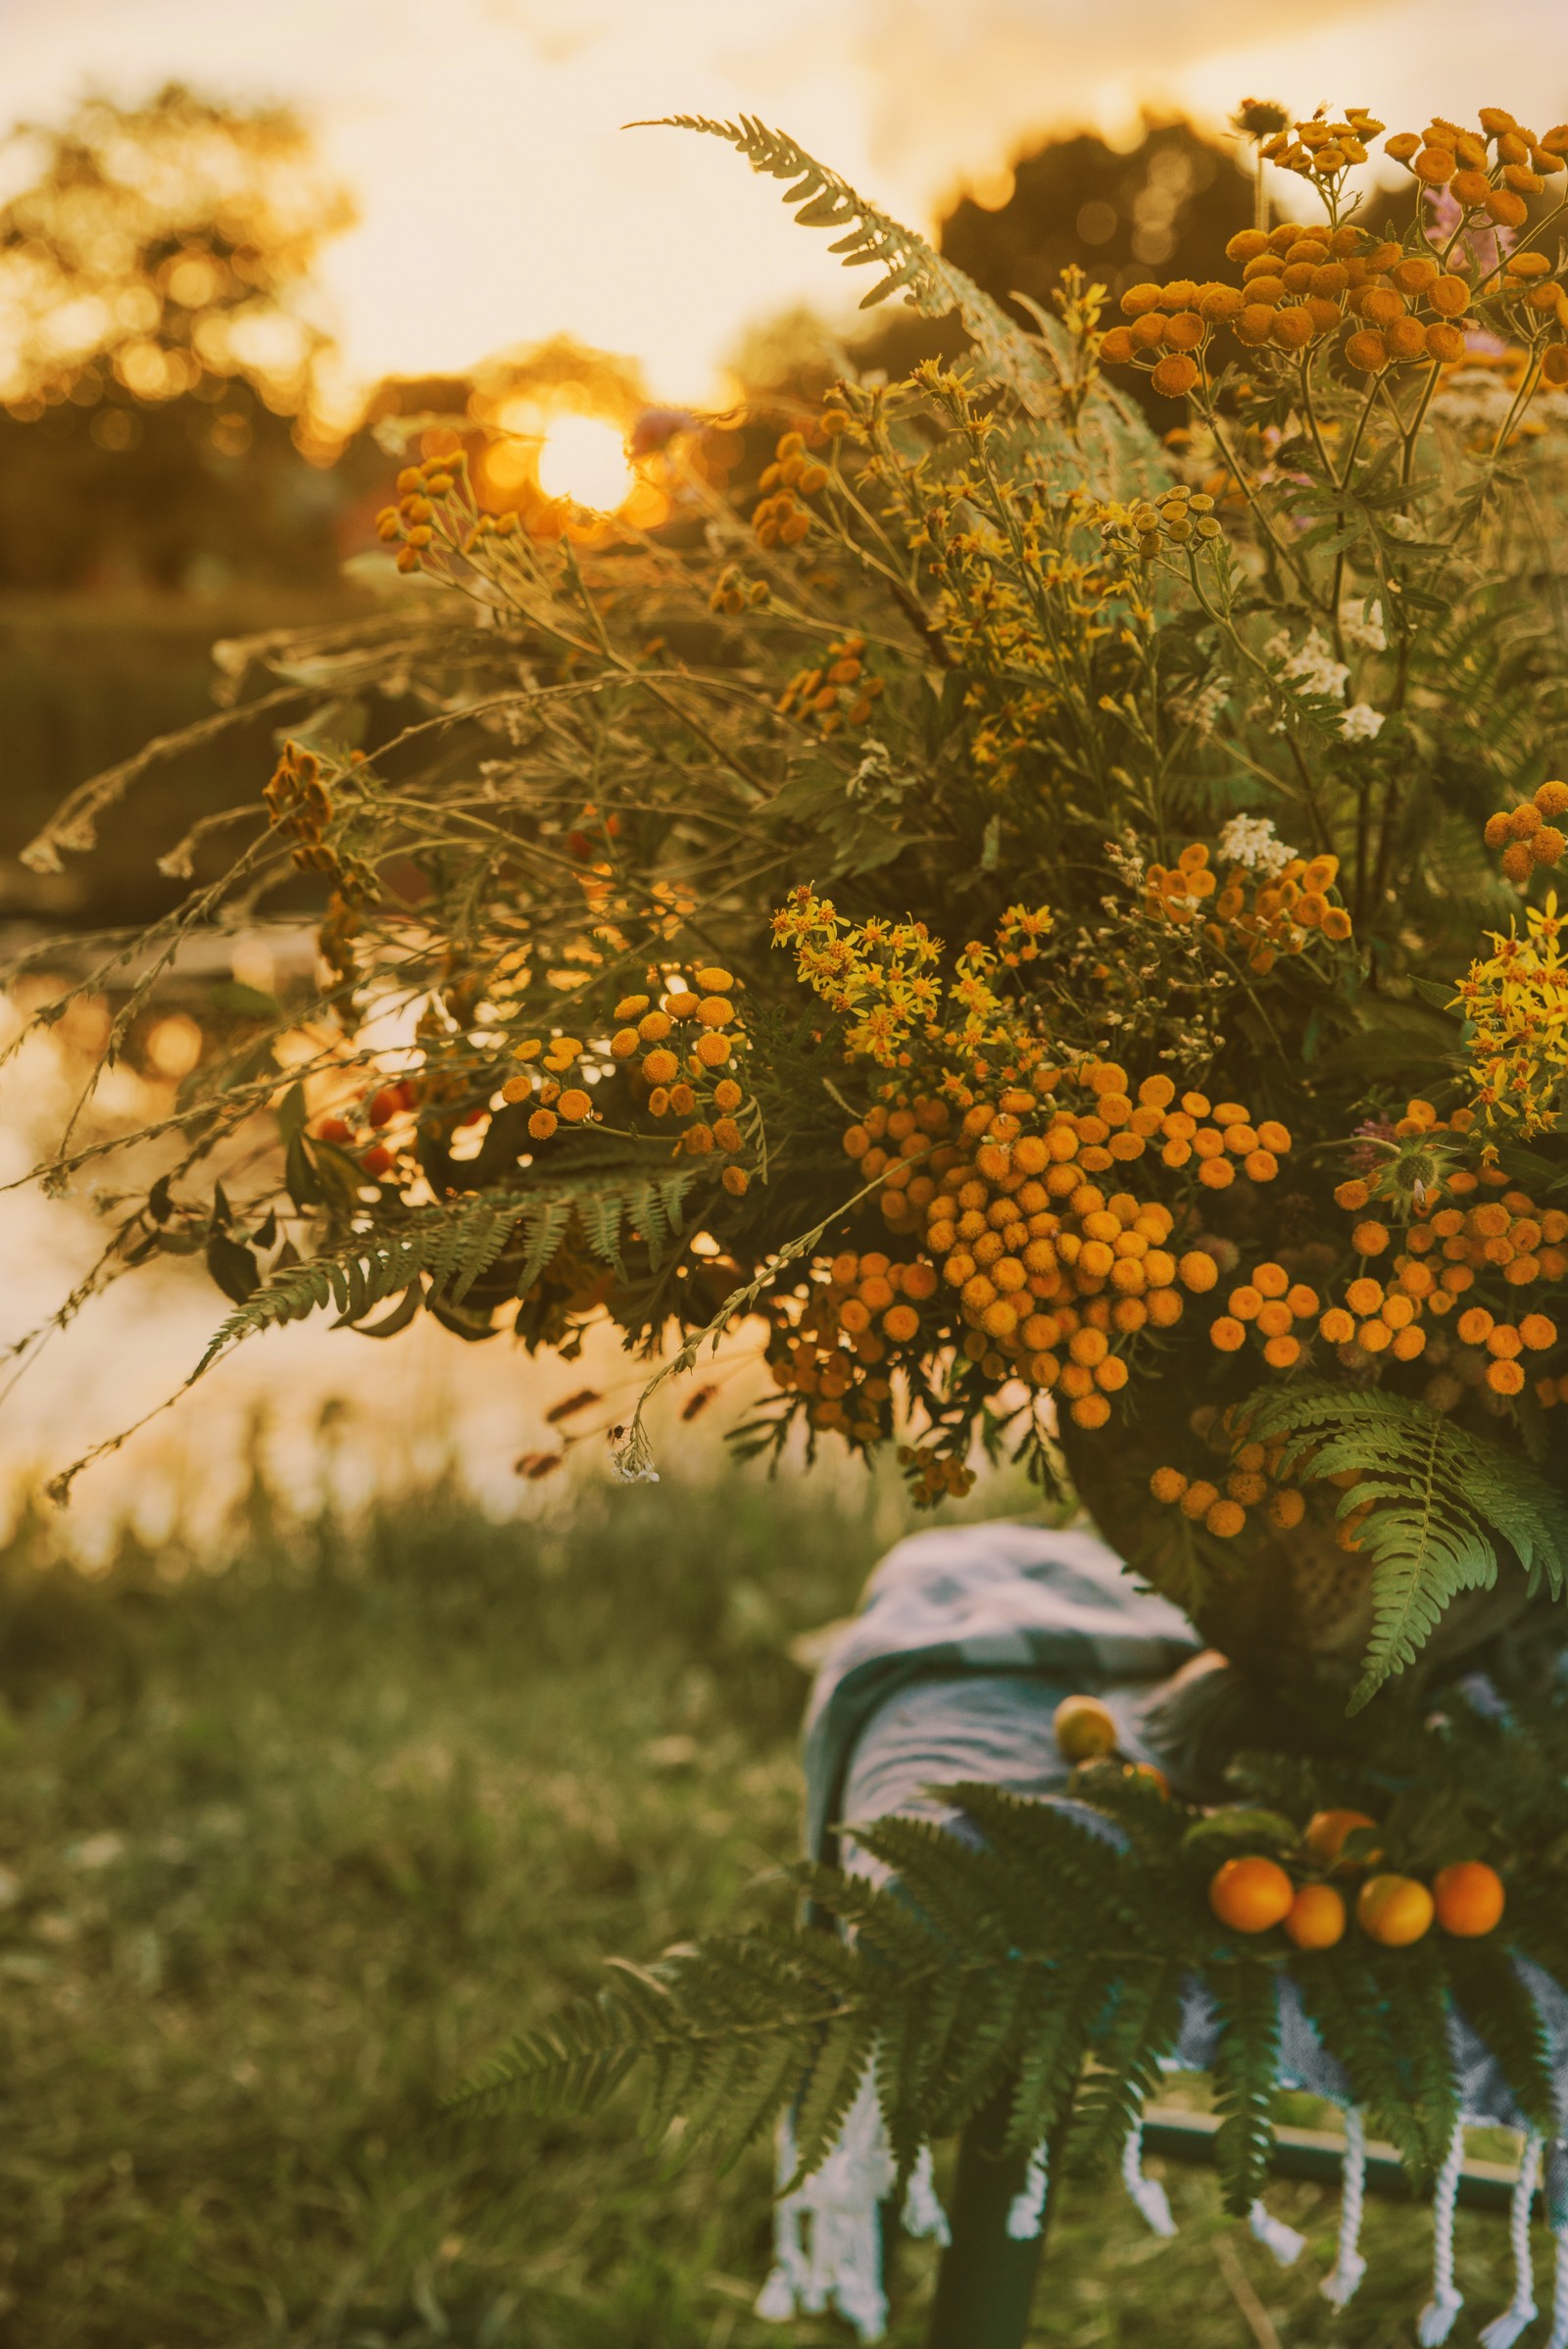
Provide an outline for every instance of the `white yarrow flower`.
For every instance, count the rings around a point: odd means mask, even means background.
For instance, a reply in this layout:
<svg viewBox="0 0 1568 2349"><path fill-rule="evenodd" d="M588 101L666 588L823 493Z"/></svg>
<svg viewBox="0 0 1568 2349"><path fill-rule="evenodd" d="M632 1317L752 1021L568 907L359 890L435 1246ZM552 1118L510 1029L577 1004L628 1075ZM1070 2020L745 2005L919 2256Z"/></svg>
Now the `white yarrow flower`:
<svg viewBox="0 0 1568 2349"><path fill-rule="evenodd" d="M1387 636L1383 618L1381 601L1366 602L1355 599L1347 602L1342 612L1342 624L1347 640L1357 648L1375 652L1387 651Z"/></svg>
<svg viewBox="0 0 1568 2349"><path fill-rule="evenodd" d="M1222 860L1273 877L1297 856L1297 851L1278 839L1272 819L1240 814L1229 820L1219 836L1219 854Z"/></svg>
<svg viewBox="0 0 1568 2349"><path fill-rule="evenodd" d="M1318 629L1312 628L1298 651L1283 661L1282 675L1293 682L1298 693L1315 695L1342 700L1350 674L1348 665L1335 660L1330 646ZM1283 635L1274 639L1268 649L1271 653L1282 644Z"/></svg>
<svg viewBox="0 0 1568 2349"><path fill-rule="evenodd" d="M1351 742L1365 742L1375 738L1385 724L1385 716L1366 702L1358 702L1348 709L1342 720L1340 729L1343 739Z"/></svg>

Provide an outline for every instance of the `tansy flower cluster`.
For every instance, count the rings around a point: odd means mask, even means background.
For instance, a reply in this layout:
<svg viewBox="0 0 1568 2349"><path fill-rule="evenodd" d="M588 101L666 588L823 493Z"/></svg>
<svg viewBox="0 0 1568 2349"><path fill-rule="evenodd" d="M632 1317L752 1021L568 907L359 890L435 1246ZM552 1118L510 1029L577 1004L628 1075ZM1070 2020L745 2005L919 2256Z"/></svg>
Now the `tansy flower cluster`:
<svg viewBox="0 0 1568 2349"><path fill-rule="evenodd" d="M1528 198L1544 191L1548 180L1563 172L1568 152L1568 124L1555 125L1539 138L1504 109L1484 106L1479 112L1476 130L1435 116L1424 132L1403 131L1386 139L1385 153L1405 167L1424 190L1446 189L1461 212L1463 227L1479 222L1514 229L1524 226L1529 215Z"/></svg>
<svg viewBox="0 0 1568 2349"><path fill-rule="evenodd" d="M1528 216L1527 197L1565 168L1559 148L1568 153L1568 125L1551 130L1540 144L1527 130L1486 126L1513 120L1488 108L1479 136L1445 122L1389 141L1387 150L1430 189L1447 188L1459 209L1455 230L1440 253L1423 238L1417 249L1337 220L1345 172L1383 127L1359 112L1338 124L1314 121L1276 135L1263 150L1315 181L1330 218L1316 228L1297 222L1240 231L1227 243L1227 257L1242 266L1241 284L1184 279L1133 284L1120 297L1126 324L1109 328L1099 344L1103 364L1144 366L1160 394L1185 398L1207 384L1218 334L1230 332L1243 347L1300 361L1332 340L1350 368L1369 374L1420 362L1455 367L1468 356L1462 320L1476 300L1486 300L1536 355L1544 381L1568 384L1568 343L1560 339L1568 303L1546 254L1527 249L1485 269L1464 261L1463 233L1473 222L1518 227ZM1151 505L1140 526L1150 556L1163 543L1159 516Z"/></svg>
<svg viewBox="0 0 1568 2349"><path fill-rule="evenodd" d="M804 1296L775 1293L768 1302L773 1329L767 1347L768 1369L777 1388L806 1398L808 1424L815 1429L840 1431L858 1446L882 1441L891 1431L892 1370L921 1353L922 1308L938 1294L938 1276L928 1260L902 1261L876 1250L845 1250L815 1270Z"/></svg>
<svg viewBox="0 0 1568 2349"><path fill-rule="evenodd" d="M1526 1141L1555 1125L1568 1084L1568 968L1561 946L1562 922L1553 893L1544 908L1526 907L1526 934L1492 935L1492 954L1473 962L1454 999L1469 1024L1468 1051L1477 1082L1476 1108L1490 1127L1510 1130Z"/></svg>
<svg viewBox="0 0 1568 2349"><path fill-rule="evenodd" d="M1112 504L1099 510L1102 535L1115 545L1131 548L1142 561L1150 562L1163 554L1179 550L1194 552L1222 538L1224 529L1214 514L1214 496L1179 483L1156 494L1155 498L1133 505Z"/></svg>
<svg viewBox="0 0 1568 2349"><path fill-rule="evenodd" d="M1317 1292L1304 1283L1294 1280L1282 1264L1269 1259L1257 1265L1247 1279L1230 1290L1223 1312L1209 1326L1209 1342L1222 1352L1237 1353L1254 1340L1268 1368L1285 1372L1296 1368L1302 1359L1302 1341L1297 1334L1298 1325L1313 1322L1321 1309Z"/></svg>
<svg viewBox="0 0 1568 2349"><path fill-rule="evenodd" d="M1314 932L1333 945L1345 944L1351 935L1350 916L1332 897L1339 869L1339 857L1328 854L1307 859L1293 856L1274 872L1237 862L1215 874L1206 845L1194 842L1182 850L1173 868L1154 861L1147 871L1144 907L1149 916L1185 925L1201 919L1206 937L1221 952L1238 953L1260 976L1272 969L1279 954L1298 954L1307 947Z"/></svg>
<svg viewBox="0 0 1568 2349"><path fill-rule="evenodd" d="M853 635L828 646L821 663L796 672L776 704L781 714L794 715L831 735L845 725L858 726L866 723L885 689L884 680L868 672L865 638Z"/></svg>
<svg viewBox="0 0 1568 2349"><path fill-rule="evenodd" d="M381 542L398 546L397 566L400 571L413 572L439 539L446 548L471 549L476 536L511 535L518 526L514 512L498 516L473 514L466 500L455 507L451 501L468 488L466 453L461 447L400 470L395 481L399 500L377 515L377 534Z"/></svg>
<svg viewBox="0 0 1568 2349"><path fill-rule="evenodd" d="M732 998L735 982L729 971L707 965L690 974L664 973L662 995L636 994L620 999L613 1011L619 1025L608 1042L609 1062L623 1066L636 1102L654 1119L671 1117L682 1124L674 1145L676 1154L736 1156L747 1145L738 1117L747 1096L730 1068L747 1044ZM534 1102L526 1127L533 1142L548 1143L563 1125L581 1127L602 1120L585 1067L603 1074L604 1050L565 1032L549 1038L523 1037L514 1048L514 1059L521 1064L500 1088L506 1102ZM733 1162L722 1169L723 1187L735 1197L745 1196L750 1177L745 1166Z"/></svg>
<svg viewBox="0 0 1568 2349"><path fill-rule="evenodd" d="M1190 1429L1221 1465L1192 1477L1175 1465L1156 1467L1150 1480L1151 1495L1219 1540L1233 1540L1249 1532L1250 1512L1259 1512L1274 1534L1294 1532L1305 1519L1308 1505L1300 1484L1311 1481L1318 1447L1276 1435L1264 1443L1251 1438L1246 1405L1217 1406L1205 1403L1190 1414ZM1360 1547L1359 1534L1371 1508L1365 1503L1333 1521L1334 1539L1341 1549L1352 1553ZM1362 1479L1360 1471L1340 1471L1323 1480L1345 1492Z"/></svg>
<svg viewBox="0 0 1568 2349"><path fill-rule="evenodd" d="M1174 1466L1156 1467L1149 1483L1152 1497L1163 1505L1178 1507L1186 1518L1219 1539L1233 1540L1247 1529L1249 1509L1262 1509L1269 1525L1281 1533L1295 1530L1305 1514L1305 1498L1292 1485L1276 1480L1285 1450L1284 1442L1232 1444L1227 1423L1218 1447L1231 1455L1231 1464L1220 1483L1207 1476L1190 1477ZM1195 1415L1195 1426L1200 1434L1205 1423L1216 1424L1226 1416L1210 1408Z"/></svg>
<svg viewBox="0 0 1568 2349"><path fill-rule="evenodd" d="M1502 850L1502 868L1506 877L1521 888L1527 888L1538 867L1556 866L1568 846L1568 837L1560 826L1568 810L1568 783L1555 779L1541 783L1529 802L1492 813L1487 822L1484 836L1489 847Z"/></svg>
<svg viewBox="0 0 1568 2349"><path fill-rule="evenodd" d="M1320 185L1332 203L1346 171L1369 161L1369 149L1386 126L1363 107L1351 106L1343 121L1325 121L1323 108L1314 117L1280 126L1259 145L1262 158Z"/></svg>
<svg viewBox="0 0 1568 2349"><path fill-rule="evenodd" d="M745 1100L744 1089L729 1068L748 1044L732 999L735 983L732 973L712 965L697 968L689 981L675 973L658 1001L646 994L629 995L616 1003L613 1016L621 1023L610 1040L611 1057L624 1065L651 1118L685 1120L675 1150L699 1157L716 1151L732 1157L746 1146L737 1118ZM720 1175L725 1189L737 1198L750 1186L747 1168L732 1162Z"/></svg>
<svg viewBox="0 0 1568 2349"><path fill-rule="evenodd" d="M760 548L794 547L805 538L810 526L810 513L798 501L813 496L827 485L829 469L810 454L806 433L793 428L778 438L774 460L762 472L758 485L763 494L750 517ZM830 409L812 423L810 439L821 444L846 428L850 420L844 410Z"/></svg>
<svg viewBox="0 0 1568 2349"><path fill-rule="evenodd" d="M971 1153L947 1170L925 1208L925 1244L956 1297L962 1326L961 1352L992 1381L1017 1376L1067 1400L1076 1425L1102 1427L1129 1375L1127 1348L1140 1331L1172 1329L1184 1311L1183 1290L1204 1294L1218 1280L1218 1262L1203 1248L1173 1248L1177 1213L1164 1201L1097 1181L1158 1147L1163 1166L1212 1190L1233 1182L1238 1156L1252 1181L1270 1180L1291 1138L1281 1126L1252 1129L1239 1103L1225 1124L1200 1124L1192 1108L1175 1106L1175 1085L1163 1074L1146 1078L1132 1099L1125 1070L1111 1062L1091 1062L1071 1072L1037 1067L1030 1088L1014 1087L966 1110L959 1135ZM1187 1095L1206 1120L1207 1098Z"/></svg>
<svg viewBox="0 0 1568 2349"><path fill-rule="evenodd" d="M1549 1355L1559 1346L1559 1324L1545 1310L1530 1309L1523 1292L1568 1279L1568 1212L1542 1206L1485 1158L1477 1168L1455 1165L1444 1169L1440 1188L1425 1188L1401 1232L1367 1207L1380 1204L1367 1181L1357 1176L1338 1186L1336 1203L1358 1217L1350 1237L1361 1267L1345 1289L1344 1302L1321 1315L1320 1334L1339 1347L1345 1367L1361 1372L1387 1353L1395 1361L1411 1361L1427 1351L1434 1322L1444 1327L1439 1373L1424 1395L1435 1408L1453 1408L1469 1387L1508 1399L1525 1390L1529 1357ZM1431 1103L1412 1101L1405 1122L1431 1133L1439 1128ZM1542 1402L1556 1402L1557 1383L1543 1379ZM1502 1191L1501 1198L1476 1198L1482 1187Z"/></svg>

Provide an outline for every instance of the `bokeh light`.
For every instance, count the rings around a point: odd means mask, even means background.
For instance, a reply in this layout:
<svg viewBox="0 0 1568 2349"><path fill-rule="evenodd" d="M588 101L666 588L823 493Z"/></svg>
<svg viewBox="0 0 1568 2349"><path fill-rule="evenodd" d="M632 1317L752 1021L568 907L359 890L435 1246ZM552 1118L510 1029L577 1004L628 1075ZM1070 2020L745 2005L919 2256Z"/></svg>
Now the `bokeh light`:
<svg viewBox="0 0 1568 2349"><path fill-rule="evenodd" d="M548 496L568 499L588 508L607 513L622 505L633 489L635 477L626 456L623 436L616 426L605 418L565 412L548 418L538 457L538 482Z"/></svg>

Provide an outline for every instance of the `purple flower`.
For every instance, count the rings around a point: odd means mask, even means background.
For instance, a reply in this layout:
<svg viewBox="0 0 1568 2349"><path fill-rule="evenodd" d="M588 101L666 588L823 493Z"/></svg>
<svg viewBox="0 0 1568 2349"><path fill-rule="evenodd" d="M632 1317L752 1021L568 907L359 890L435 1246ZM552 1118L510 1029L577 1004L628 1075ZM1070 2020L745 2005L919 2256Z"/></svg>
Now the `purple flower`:
<svg viewBox="0 0 1568 2349"><path fill-rule="evenodd" d="M628 439L629 452L633 459L643 458L663 450L676 435L695 426L699 419L686 410L666 408L650 408L637 417Z"/></svg>
<svg viewBox="0 0 1568 2349"><path fill-rule="evenodd" d="M1352 1144L1359 1143L1348 1150L1346 1160L1356 1174L1364 1176L1373 1172L1383 1163L1387 1153L1385 1146L1396 1144L1397 1138L1394 1123L1385 1116L1364 1121L1354 1129Z"/></svg>

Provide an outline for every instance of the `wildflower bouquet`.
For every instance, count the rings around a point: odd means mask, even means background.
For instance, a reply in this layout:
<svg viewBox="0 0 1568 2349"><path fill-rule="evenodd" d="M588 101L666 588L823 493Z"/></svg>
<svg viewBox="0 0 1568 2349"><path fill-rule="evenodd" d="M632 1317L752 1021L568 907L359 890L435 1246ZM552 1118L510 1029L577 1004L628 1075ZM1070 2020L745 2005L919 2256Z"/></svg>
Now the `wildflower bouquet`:
<svg viewBox="0 0 1568 2349"><path fill-rule="evenodd" d="M742 1453L894 1446L921 1501L966 1491L981 1454L1079 1491L1116 1546L1299 1719L1467 1651L1561 1600L1567 1564L1568 982L1551 876L1568 844L1562 599L1556 563L1568 380L1568 294L1559 245L1568 124L1538 136L1491 109L1385 143L1415 190L1397 234L1354 176L1384 133L1363 111L1282 128L1263 151L1301 179L1301 219L1237 235L1230 280L1100 288L1072 275L1031 331L786 138L752 122L683 125L727 140L886 294L963 319L966 356L720 429L664 418L642 460L661 518L647 526L490 492L484 437L465 418L424 428L381 519L389 601L368 623L226 649L233 720L265 683L281 732L272 779L246 778L235 861L210 861L216 815L164 863L196 885L160 932L87 981L116 1000L110 1056L132 1049L160 974L189 935L323 892L316 992L236 1011L156 1131L72 1134L48 1175L61 1183L128 1145L158 1172L117 1199L95 1285L163 1250L200 1248L232 1305L207 1355L318 1308L380 1337L428 1312L455 1334L574 1352L599 1319L676 1371L730 1330L755 1340L769 1385L737 1433ZM125 770L80 792L31 853L38 865L81 847ZM851 2031L817 2118L839 2119L865 2053ZM622 1475L654 1473L640 1414L613 1441ZM783 2059L752 2096L755 2121L789 2090ZM1168 427L1156 438L1131 393L1140 374Z"/></svg>

